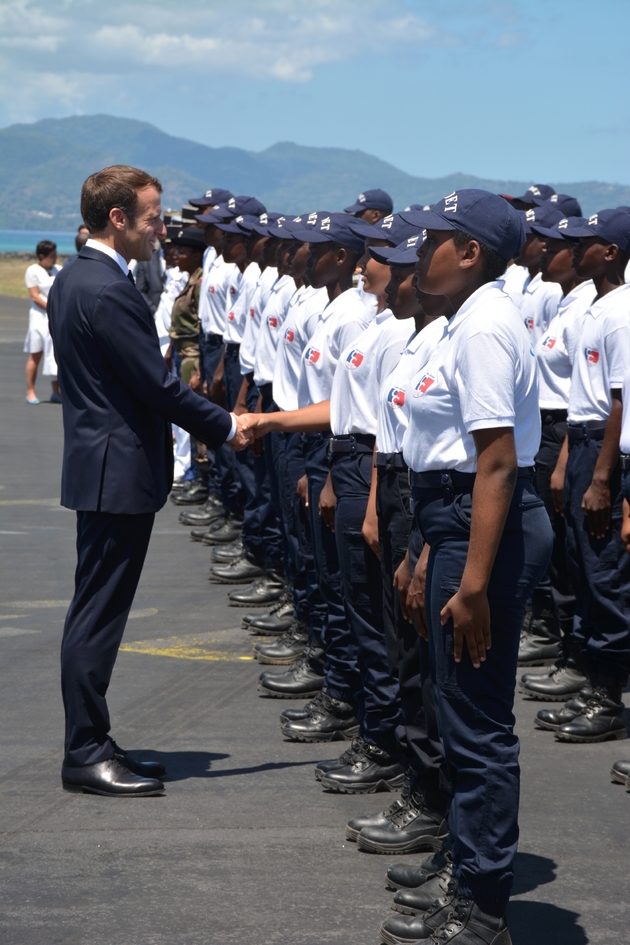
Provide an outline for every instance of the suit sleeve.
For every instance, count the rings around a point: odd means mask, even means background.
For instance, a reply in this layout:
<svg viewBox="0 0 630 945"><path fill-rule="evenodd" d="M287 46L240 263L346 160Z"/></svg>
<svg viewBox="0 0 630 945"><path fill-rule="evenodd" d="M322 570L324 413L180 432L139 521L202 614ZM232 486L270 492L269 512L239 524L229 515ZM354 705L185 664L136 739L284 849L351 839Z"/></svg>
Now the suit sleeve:
<svg viewBox="0 0 630 945"><path fill-rule="evenodd" d="M121 383L141 402L166 420L176 424L212 448L217 448L225 442L232 429L232 418L227 411L194 393L192 389L170 374L161 354L154 322L136 289L126 280L118 280L107 285L101 293L94 310L93 322L94 337Z"/></svg>

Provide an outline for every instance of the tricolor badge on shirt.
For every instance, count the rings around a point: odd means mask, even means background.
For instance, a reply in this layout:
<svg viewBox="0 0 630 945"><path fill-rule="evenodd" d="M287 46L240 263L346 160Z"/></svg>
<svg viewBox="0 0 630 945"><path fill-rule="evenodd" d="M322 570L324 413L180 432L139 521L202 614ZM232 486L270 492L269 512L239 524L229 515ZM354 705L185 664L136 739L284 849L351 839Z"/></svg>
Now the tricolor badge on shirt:
<svg viewBox="0 0 630 945"><path fill-rule="evenodd" d="M599 352L595 349L590 348L586 347L584 351L587 362L593 364L597 364L599 360Z"/></svg>
<svg viewBox="0 0 630 945"><path fill-rule="evenodd" d="M546 336L542 342L542 347L552 350L556 343L556 338L550 336Z"/></svg>
<svg viewBox="0 0 630 945"><path fill-rule="evenodd" d="M274 328L278 326L278 320L276 316L268 316L267 321L268 325L270 328Z"/></svg>
<svg viewBox="0 0 630 945"><path fill-rule="evenodd" d="M534 327L534 319L533 317L529 317L524 319L524 324L528 331L533 331Z"/></svg>
<svg viewBox="0 0 630 945"><path fill-rule="evenodd" d="M319 360L320 356L320 351L312 346L310 346L306 349L304 357L307 362L315 363Z"/></svg>
<svg viewBox="0 0 630 945"><path fill-rule="evenodd" d="M285 343L293 343L295 336L294 330L290 328L287 328L284 337Z"/></svg>
<svg viewBox="0 0 630 945"><path fill-rule="evenodd" d="M353 349L349 354L346 359L346 364L347 368L351 369L355 369L360 366L364 359L364 355L357 349Z"/></svg>
<svg viewBox="0 0 630 945"><path fill-rule="evenodd" d="M424 374L416 386L415 385L413 396L418 397L426 392L429 388L435 381L435 377L428 373Z"/></svg>
<svg viewBox="0 0 630 945"><path fill-rule="evenodd" d="M404 405L405 401L405 391L398 388L392 388L387 395L387 402L391 409L395 409Z"/></svg>

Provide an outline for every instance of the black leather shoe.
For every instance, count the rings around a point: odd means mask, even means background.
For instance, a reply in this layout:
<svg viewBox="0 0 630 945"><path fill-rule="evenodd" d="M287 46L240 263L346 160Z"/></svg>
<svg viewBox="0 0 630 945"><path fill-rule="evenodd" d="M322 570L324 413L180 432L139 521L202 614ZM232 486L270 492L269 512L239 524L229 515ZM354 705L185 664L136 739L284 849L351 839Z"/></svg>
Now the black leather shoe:
<svg viewBox="0 0 630 945"><path fill-rule="evenodd" d="M259 677L259 691L268 696L276 698L303 698L312 699L323 686L323 651L312 647L307 647L302 658L287 670L281 673L275 674L264 672Z"/></svg>
<svg viewBox="0 0 630 945"><path fill-rule="evenodd" d="M192 480L186 480L182 477L175 480L174 481L171 488L171 495L177 494L190 488Z"/></svg>
<svg viewBox="0 0 630 945"><path fill-rule="evenodd" d="M387 808L374 814L360 815L350 820L347 824L345 830L345 835L346 839L355 843L360 832L364 827L381 826L389 821L390 816L405 806L410 790L410 784L408 775L405 779L400 797L395 799ZM336 770L338 768L330 768L329 771ZM348 763L351 763L350 758Z"/></svg>
<svg viewBox="0 0 630 945"><path fill-rule="evenodd" d="M542 709L537 712L534 723L538 729L555 731L564 724L573 720L586 706L589 699L592 694L592 688L589 683L582 689L578 695L569 700L560 708Z"/></svg>
<svg viewBox="0 0 630 945"><path fill-rule="evenodd" d="M292 627L287 631L276 641L269 643L260 642L254 646L254 652L259 662L263 664L280 665L290 665L298 661L303 655L308 643L308 628L296 620Z"/></svg>
<svg viewBox="0 0 630 945"><path fill-rule="evenodd" d="M156 778L147 778L136 775L115 757L106 761L76 768L63 766L61 774L63 790L75 793L88 793L109 796L150 796L160 794L164 791L164 784Z"/></svg>
<svg viewBox="0 0 630 945"><path fill-rule="evenodd" d="M439 850L448 834L446 818L441 814L428 808L422 794L416 790L409 799L405 807L391 817L387 825L377 828L367 828L360 833L357 842L359 849L368 852L383 854L408 853Z"/></svg>
<svg viewBox="0 0 630 945"><path fill-rule="evenodd" d="M534 700L547 701L560 701L564 702L577 695L588 681L587 677L573 664L563 660L558 662L553 671L548 674L525 674L521 679L519 688L520 692Z"/></svg>
<svg viewBox="0 0 630 945"><path fill-rule="evenodd" d="M203 540L205 544L213 545L228 544L240 538L242 531L242 521L234 516L228 515L222 525L215 529L210 528Z"/></svg>
<svg viewBox="0 0 630 945"><path fill-rule="evenodd" d="M295 614L292 594L288 592L276 602L268 614L260 614L250 621L248 627L251 633L258 635L280 635L288 630L295 623Z"/></svg>
<svg viewBox="0 0 630 945"><path fill-rule="evenodd" d="M611 769L610 775L612 780L616 782L630 787L630 760L621 760L614 763Z"/></svg>
<svg viewBox="0 0 630 945"><path fill-rule="evenodd" d="M312 708L320 705L324 695L323 688L313 696L313 698L300 707L286 707L280 714L280 721L281 725L289 721L307 718Z"/></svg>
<svg viewBox="0 0 630 945"><path fill-rule="evenodd" d="M445 868L417 888L398 890L392 904L392 909L402 914L409 915L415 915L429 910L435 901L447 895L449 886L453 878L453 867L450 861Z"/></svg>
<svg viewBox="0 0 630 945"><path fill-rule="evenodd" d="M391 889L414 889L424 884L447 866L451 862L450 845L451 838L449 837L444 841L441 849L427 857L418 865L412 865L404 863L394 863L387 869L386 886Z"/></svg>
<svg viewBox="0 0 630 945"><path fill-rule="evenodd" d="M402 787L405 781L405 768L385 751L365 741L362 747L361 757L352 760L345 768L334 769L326 773L321 780L322 787L333 792L351 794L364 794L396 790Z"/></svg>
<svg viewBox="0 0 630 945"><path fill-rule="evenodd" d="M207 484L201 480L193 480L190 488L177 493L171 493L170 497L174 504L179 506L192 505L202 505L208 499L208 491Z"/></svg>
<svg viewBox="0 0 630 945"><path fill-rule="evenodd" d="M228 594L228 602L230 606L243 607L264 607L280 599L284 594L286 587L284 579L275 572L267 572L265 576L256 581L249 587L239 590L234 590Z"/></svg>
<svg viewBox="0 0 630 945"><path fill-rule="evenodd" d="M142 777L149 778L159 778L166 773L166 768L162 763L152 760L138 761L130 757L129 753L121 748L112 740L114 751L114 756L119 761L133 773Z"/></svg>
<svg viewBox="0 0 630 945"><path fill-rule="evenodd" d="M562 654L561 644L559 640L550 638L546 635L529 630L521 635L518 654L518 666L543 666L555 664Z"/></svg>
<svg viewBox="0 0 630 945"><path fill-rule="evenodd" d="M446 893L432 903L429 909L421 916L412 917L392 916L382 924L380 932L382 941L388 945L409 945L416 942L430 940L434 942L438 942L438 937L432 938L433 933L445 923L453 912L453 908L456 897L456 884L452 881L448 884Z"/></svg>
<svg viewBox="0 0 630 945"><path fill-rule="evenodd" d="M333 698L324 692L321 700L318 705L311 709L308 716L304 719L284 722L281 727L282 734L293 741L310 742L326 742L345 738L349 739L358 733L359 725L354 713L354 707L348 703Z"/></svg>
<svg viewBox="0 0 630 945"><path fill-rule="evenodd" d="M352 737L351 745L343 751L338 758L329 760L323 760L317 763L314 770L315 779L320 781L327 772L344 767L352 761L355 756L359 757L363 740L359 735ZM306 717L305 713L298 718ZM281 716L281 721L284 721Z"/></svg>
<svg viewBox="0 0 630 945"><path fill-rule="evenodd" d="M243 557L235 559L229 563L219 564L213 565L210 569L209 580L218 584L246 584L264 575L264 569L256 562L246 554Z"/></svg>
<svg viewBox="0 0 630 945"><path fill-rule="evenodd" d="M239 539L231 543L219 545L212 547L210 554L210 559L212 563L228 563L242 556L245 550L243 546L242 540Z"/></svg>
<svg viewBox="0 0 630 945"><path fill-rule="evenodd" d="M452 905L452 915L435 931L432 941L442 944L454 943L454 945L513 945L504 917L499 918L484 912L473 900L460 898L455 899Z"/></svg>
<svg viewBox="0 0 630 945"><path fill-rule="evenodd" d="M187 509L179 514L180 521L183 525L199 527L203 526L207 527L218 519L225 518L226 512L220 499L211 494L206 501L201 507L193 509Z"/></svg>
<svg viewBox="0 0 630 945"><path fill-rule="evenodd" d="M597 686L589 699L585 708L571 721L566 723L555 731L555 738L560 741L588 743L627 738L628 732L625 717L625 707L621 699L621 685L613 687L603 686Z"/></svg>

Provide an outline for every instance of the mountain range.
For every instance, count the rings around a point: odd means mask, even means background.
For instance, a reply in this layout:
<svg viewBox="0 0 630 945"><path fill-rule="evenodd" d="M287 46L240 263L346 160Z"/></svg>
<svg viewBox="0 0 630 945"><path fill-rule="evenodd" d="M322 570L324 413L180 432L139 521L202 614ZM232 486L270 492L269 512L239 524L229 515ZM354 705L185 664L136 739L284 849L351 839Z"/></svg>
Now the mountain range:
<svg viewBox="0 0 630 945"><path fill-rule="evenodd" d="M79 198L81 185L86 176L107 165L123 162L139 166L159 177L164 186L163 206L177 208L190 198L200 195L209 187L225 187L237 194L255 195L271 210L295 214L320 208L339 209L354 201L360 191L378 186L391 193L397 210L411 203L430 203L460 187L478 187L501 193L520 194L534 181L489 180L457 172L437 179L415 177L363 151L334 148L314 148L283 141L259 152L227 147L211 147L168 134L145 122L106 115L94 115L41 120L31 124L15 124L0 130L0 228L70 230L80 223ZM609 206L630 205L630 187L593 181L572 183L551 182L557 192L571 194L578 198L586 215Z"/></svg>

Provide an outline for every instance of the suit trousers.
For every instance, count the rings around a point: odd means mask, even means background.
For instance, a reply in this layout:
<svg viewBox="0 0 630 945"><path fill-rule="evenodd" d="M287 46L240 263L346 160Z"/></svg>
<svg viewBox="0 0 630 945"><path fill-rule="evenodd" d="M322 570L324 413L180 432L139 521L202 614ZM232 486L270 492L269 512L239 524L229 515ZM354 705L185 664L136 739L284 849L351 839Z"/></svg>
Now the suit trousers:
<svg viewBox="0 0 630 945"><path fill-rule="evenodd" d="M459 588L468 553L472 506L471 492L454 493L446 486L439 489L413 488L416 522L430 548L427 574L426 603L433 682L439 729L446 759L455 771L455 790L449 813L449 828L455 839L453 858L460 896L502 904L508 900L513 879L513 859L517 849L520 779L518 738L514 731L513 705L520 631L526 602L549 564L553 540L551 526L543 504L528 479L518 479L491 574L487 593L491 622L492 644L479 670L474 668L465 646L461 662L455 663L453 621L441 625L441 610Z"/></svg>
<svg viewBox="0 0 630 945"><path fill-rule="evenodd" d="M66 718L65 765L75 767L98 763L113 757L113 748L109 736L110 724L106 695L117 655L142 570L154 521L154 512L134 515L86 511L77 511L77 566L75 576L75 592L66 617L61 650L61 670L62 692Z"/></svg>

